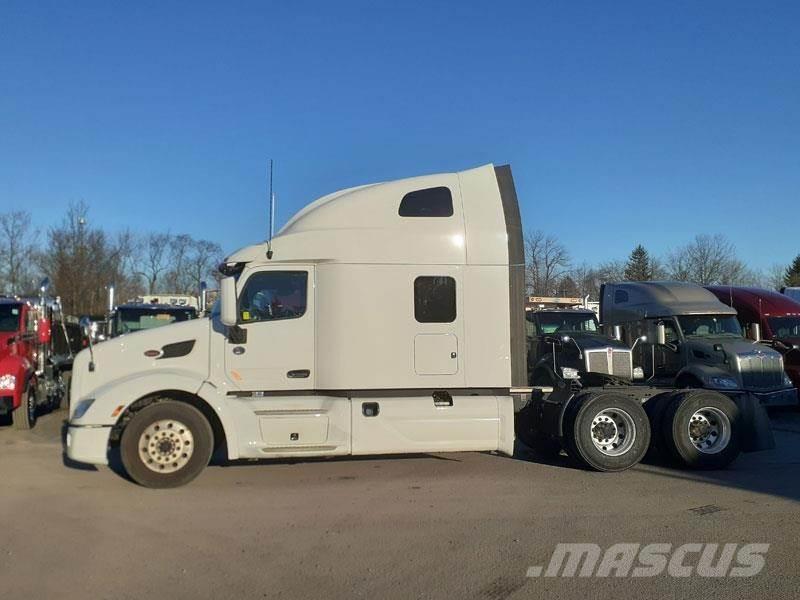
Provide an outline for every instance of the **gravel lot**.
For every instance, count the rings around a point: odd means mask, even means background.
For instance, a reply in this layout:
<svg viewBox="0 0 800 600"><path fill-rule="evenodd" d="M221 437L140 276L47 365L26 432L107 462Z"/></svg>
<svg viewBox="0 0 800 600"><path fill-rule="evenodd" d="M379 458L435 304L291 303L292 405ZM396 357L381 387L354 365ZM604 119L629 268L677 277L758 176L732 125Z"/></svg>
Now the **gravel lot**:
<svg viewBox="0 0 800 600"><path fill-rule="evenodd" d="M190 486L175 490L148 490L136 486L109 469L65 466L61 440L62 412L45 416L31 433L0 426L0 598L142 598L151 595L172 598L473 598L486 599L562 597L620 598L637 597L796 598L800 583L796 568L800 543L800 414L782 414L774 419L778 446L775 451L744 455L728 471L699 474L646 464L622 474L597 474L555 464L476 453L361 459L247 463L210 467ZM545 565L558 542L594 542L605 548L613 543L770 542L765 571L748 579L672 578L527 578L528 566Z"/></svg>

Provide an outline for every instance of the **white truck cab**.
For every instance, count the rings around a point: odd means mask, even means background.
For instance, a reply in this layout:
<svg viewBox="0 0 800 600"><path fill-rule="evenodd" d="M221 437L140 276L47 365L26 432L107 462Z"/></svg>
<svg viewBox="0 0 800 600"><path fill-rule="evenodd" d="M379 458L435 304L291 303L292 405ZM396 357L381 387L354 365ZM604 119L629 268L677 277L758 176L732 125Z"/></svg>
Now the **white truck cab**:
<svg viewBox="0 0 800 600"><path fill-rule="evenodd" d="M171 487L191 481L208 463L215 447L232 459L446 451L514 451L514 387L526 385L522 240L520 218L510 168L489 165L462 172L427 176L353 188L323 197L297 213L270 242L247 247L229 256L224 263L218 308L208 318L188 321L111 340L81 352L74 362L67 453L75 461L106 465L111 450L118 447L124 467L135 481L150 487Z"/></svg>

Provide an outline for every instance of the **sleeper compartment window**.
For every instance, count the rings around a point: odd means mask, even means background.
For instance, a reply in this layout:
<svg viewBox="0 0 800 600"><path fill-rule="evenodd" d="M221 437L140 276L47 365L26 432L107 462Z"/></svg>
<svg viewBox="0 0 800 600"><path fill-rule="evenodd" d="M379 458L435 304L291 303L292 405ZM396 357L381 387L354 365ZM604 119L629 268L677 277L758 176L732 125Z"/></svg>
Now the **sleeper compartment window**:
<svg viewBox="0 0 800 600"><path fill-rule="evenodd" d="M415 319L421 323L449 323L456 320L456 282L452 277L442 276L420 276L414 280L414 305Z"/></svg>
<svg viewBox="0 0 800 600"><path fill-rule="evenodd" d="M452 195L450 189L446 187L435 187L414 191L409 193L404 196L400 204L399 211L399 216L404 217L451 217L453 214L453 206Z"/></svg>

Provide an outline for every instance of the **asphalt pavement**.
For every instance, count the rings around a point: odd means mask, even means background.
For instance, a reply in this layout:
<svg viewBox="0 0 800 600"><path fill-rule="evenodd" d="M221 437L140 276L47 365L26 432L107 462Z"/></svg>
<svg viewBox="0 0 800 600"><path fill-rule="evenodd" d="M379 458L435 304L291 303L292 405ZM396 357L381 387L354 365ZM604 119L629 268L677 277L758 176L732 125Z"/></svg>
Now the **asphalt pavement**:
<svg viewBox="0 0 800 600"><path fill-rule="evenodd" d="M800 547L800 414L781 414L773 419L778 447L772 451L743 455L726 471L703 473L682 471L658 464L643 464L625 473L601 474L576 469L561 460L548 464L523 451L514 459L486 453L463 453L327 460L271 461L211 466L190 486L172 490L141 489L111 469L68 465L62 450L63 411L43 416L35 429L27 433L0 426L0 599L68 598L457 598L490 600L536 598L797 598L800 587L797 564ZM761 574L743 578L673 577L666 573L655 577L528 577L530 567L547 566L557 543L594 543L605 549L615 544L770 543Z"/></svg>

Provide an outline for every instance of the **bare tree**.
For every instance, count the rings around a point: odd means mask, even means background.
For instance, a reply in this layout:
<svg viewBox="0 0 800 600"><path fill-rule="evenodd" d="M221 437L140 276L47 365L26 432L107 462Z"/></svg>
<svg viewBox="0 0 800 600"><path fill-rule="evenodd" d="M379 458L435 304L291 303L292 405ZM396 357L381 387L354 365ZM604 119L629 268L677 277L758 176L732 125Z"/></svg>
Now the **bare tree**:
<svg viewBox="0 0 800 600"><path fill-rule="evenodd" d="M187 264L187 273L190 284L191 291L194 292L199 288L201 282L216 277L216 268L223 258L222 253L222 249L219 244L206 240L198 240L193 242L190 255Z"/></svg>
<svg viewBox="0 0 800 600"><path fill-rule="evenodd" d="M786 269L784 265L778 264L773 264L762 273L758 283L761 287L767 288L765 289L780 290L785 285L784 280Z"/></svg>
<svg viewBox="0 0 800 600"><path fill-rule="evenodd" d="M34 275L34 262L37 235L33 228L30 214L24 211L15 211L0 214L0 291L4 290L11 294L22 294L29 293L35 290L33 283Z"/></svg>
<svg viewBox="0 0 800 600"><path fill-rule="evenodd" d="M62 225L48 230L47 243L40 256L39 261L42 271L50 277L55 293L61 296L66 313L102 315L106 306L106 286L112 282L122 289L131 289L131 279L124 271L124 256L127 251L121 240L111 240L103 230L88 225L88 207L83 203L70 205Z"/></svg>
<svg viewBox="0 0 800 600"><path fill-rule="evenodd" d="M169 261L169 268L165 274L163 280L162 292L187 293L191 291L191 284L188 276L187 269L189 266L190 255L195 242L192 237L186 234L178 234L170 237L168 263Z"/></svg>
<svg viewBox="0 0 800 600"><path fill-rule="evenodd" d="M757 277L742 261L737 258L734 244L723 235L719 234L713 235L701 234L696 236L692 242L669 253L666 260L666 267L672 279L683 281L691 281L702 285L723 284L743 284L754 283Z"/></svg>
<svg viewBox="0 0 800 600"><path fill-rule="evenodd" d="M169 248L172 237L167 233L149 233L141 240L134 273L143 279L148 293L153 294L158 292L162 275L166 273L169 267Z"/></svg>
<svg viewBox="0 0 800 600"><path fill-rule="evenodd" d="M546 296L557 293L558 283L569 272L570 256L565 246L553 236L546 234L539 230L525 233L524 239L526 259L526 283L529 294Z"/></svg>

